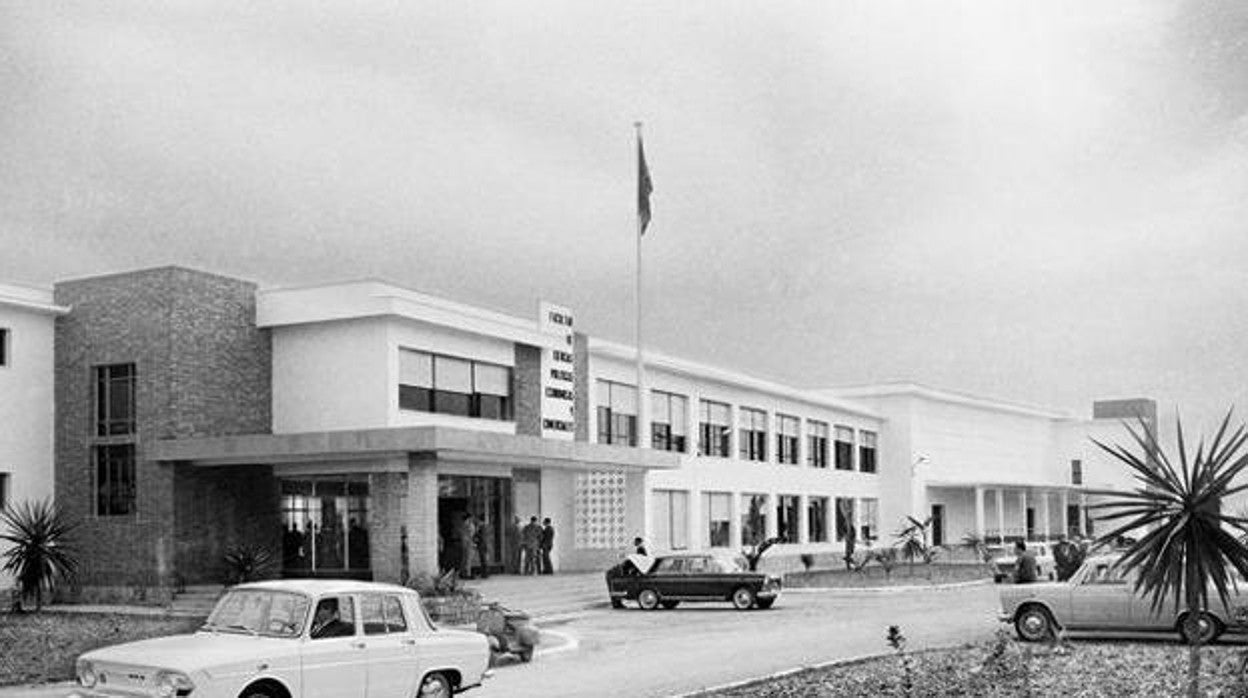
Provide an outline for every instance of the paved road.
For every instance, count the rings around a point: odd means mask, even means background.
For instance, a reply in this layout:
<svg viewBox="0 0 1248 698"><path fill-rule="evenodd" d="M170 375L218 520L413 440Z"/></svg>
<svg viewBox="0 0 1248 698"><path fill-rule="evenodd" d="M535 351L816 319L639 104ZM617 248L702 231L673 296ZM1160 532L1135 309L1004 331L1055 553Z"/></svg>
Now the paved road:
<svg viewBox="0 0 1248 698"><path fill-rule="evenodd" d="M990 584L949 589L897 592L840 592L786 593L771 611L738 612L725 605L683 605L675 610L646 612L632 608L622 611L596 610L554 630L570 635L580 644L578 650L537 657L532 664L501 666L482 689L471 692L478 698L542 696L670 696L801 666L889 651L884 641L888 625L899 624L913 649L988 639L997 627L998 589Z"/></svg>

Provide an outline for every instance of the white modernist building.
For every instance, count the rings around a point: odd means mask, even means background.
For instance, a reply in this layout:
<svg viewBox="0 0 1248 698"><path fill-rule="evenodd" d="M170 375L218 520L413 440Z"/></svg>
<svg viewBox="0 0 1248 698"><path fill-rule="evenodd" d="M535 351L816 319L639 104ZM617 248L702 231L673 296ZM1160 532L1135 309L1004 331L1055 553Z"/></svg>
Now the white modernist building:
<svg viewBox="0 0 1248 698"><path fill-rule="evenodd" d="M53 304L51 291L4 284L0 284L0 393L4 398L0 403L0 502L0 509L20 501L50 499L53 494L53 472L52 467L54 430L53 397L54 346L53 333L55 318L69 310ZM0 588L6 587L12 580L0 573ZM7 549L0 544L0 556Z"/></svg>

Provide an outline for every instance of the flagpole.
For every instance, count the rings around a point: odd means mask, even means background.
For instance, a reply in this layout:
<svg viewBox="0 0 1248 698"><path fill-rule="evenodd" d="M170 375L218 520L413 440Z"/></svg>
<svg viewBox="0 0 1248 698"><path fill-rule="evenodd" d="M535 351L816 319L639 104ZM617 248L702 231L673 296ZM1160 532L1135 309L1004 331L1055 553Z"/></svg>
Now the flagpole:
<svg viewBox="0 0 1248 698"><path fill-rule="evenodd" d="M645 399L644 378L644 371L642 347L642 239L644 231L641 209L637 210L636 249L636 375L637 380L638 446L643 448L648 446L647 439L641 439L645 429L646 406L649 402ZM634 123L639 146L641 142L642 132L642 122L638 121ZM641 160L641 152L639 148L638 153L638 169L640 172Z"/></svg>

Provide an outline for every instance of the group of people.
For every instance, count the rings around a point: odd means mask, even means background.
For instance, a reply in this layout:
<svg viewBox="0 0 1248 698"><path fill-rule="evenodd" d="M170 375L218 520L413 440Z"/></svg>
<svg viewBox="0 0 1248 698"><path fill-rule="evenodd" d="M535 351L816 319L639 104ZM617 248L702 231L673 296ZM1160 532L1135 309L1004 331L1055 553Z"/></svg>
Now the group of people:
<svg viewBox="0 0 1248 698"><path fill-rule="evenodd" d="M517 515L513 521L511 536L514 540L512 557L510 561L513 572L526 575L543 574L553 574L553 566L551 556L555 534L555 530L549 517L543 519L539 525L537 516L531 516L528 523L522 525L522 519Z"/></svg>

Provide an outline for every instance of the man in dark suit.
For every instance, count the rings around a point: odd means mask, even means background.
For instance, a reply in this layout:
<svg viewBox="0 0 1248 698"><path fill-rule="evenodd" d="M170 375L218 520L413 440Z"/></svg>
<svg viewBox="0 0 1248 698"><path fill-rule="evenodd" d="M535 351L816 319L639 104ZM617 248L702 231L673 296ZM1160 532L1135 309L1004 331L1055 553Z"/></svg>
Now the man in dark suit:
<svg viewBox="0 0 1248 698"><path fill-rule="evenodd" d="M354 634L355 630L354 625L340 619L338 601L335 597L321 600L318 604L310 633L310 638L315 639L350 636Z"/></svg>
<svg viewBox="0 0 1248 698"><path fill-rule="evenodd" d="M553 573L553 567L551 559L551 554L555 532L550 518L544 518L540 539L541 561L541 574L549 575Z"/></svg>

